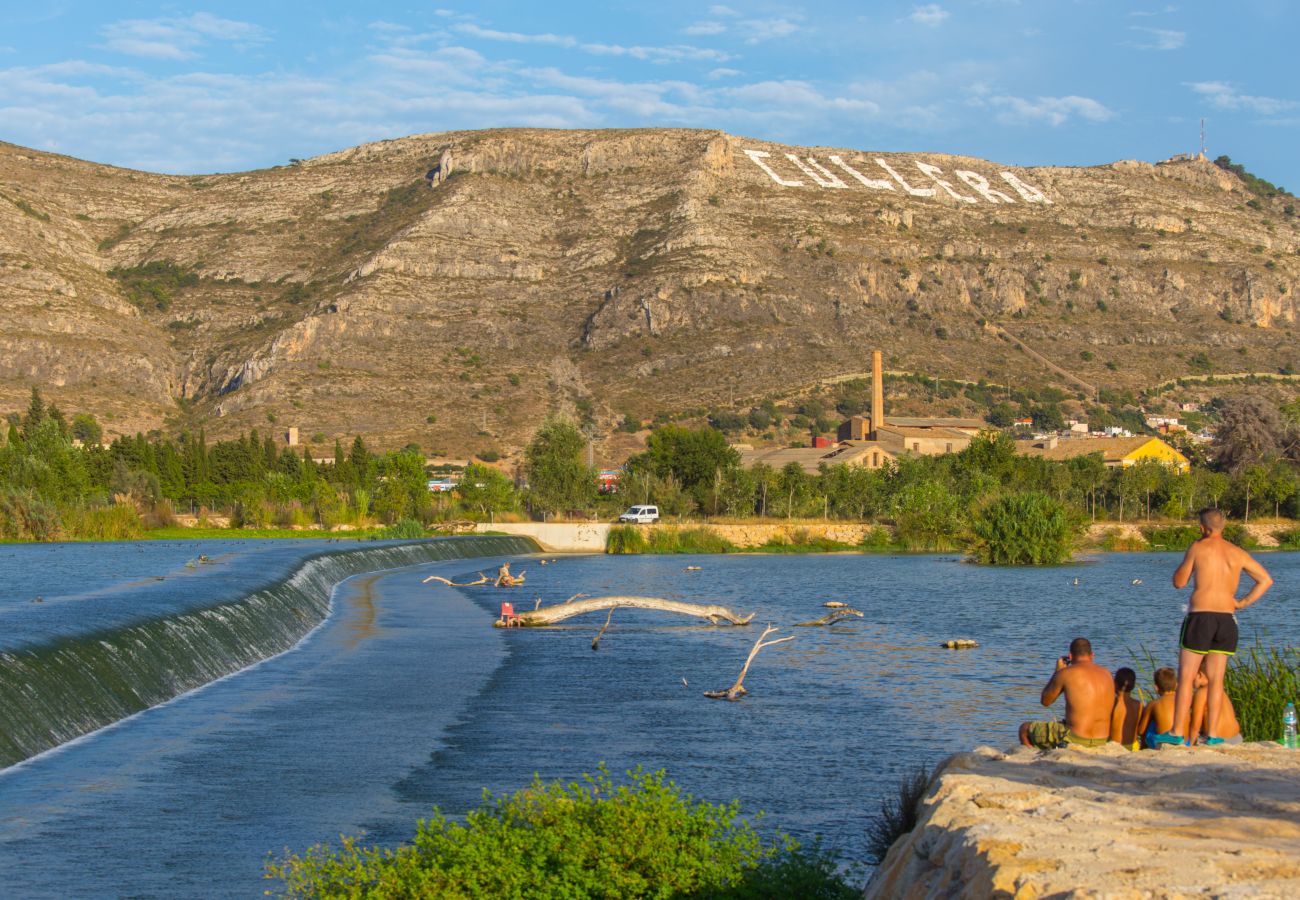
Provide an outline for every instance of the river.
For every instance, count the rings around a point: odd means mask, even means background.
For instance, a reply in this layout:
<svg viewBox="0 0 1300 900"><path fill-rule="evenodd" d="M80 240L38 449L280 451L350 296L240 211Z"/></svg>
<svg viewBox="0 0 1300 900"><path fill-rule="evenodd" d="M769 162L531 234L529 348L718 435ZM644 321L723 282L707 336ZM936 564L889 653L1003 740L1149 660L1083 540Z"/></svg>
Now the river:
<svg viewBox="0 0 1300 900"><path fill-rule="evenodd" d="M455 579L499 563L497 558L448 560L351 575L333 592L328 617L289 651L0 772L0 876L10 896L252 897L273 886L260 878L267 855L364 832L371 843L398 844L434 805L456 815L480 803L482 790L511 791L539 776L570 780L605 763L615 774L637 765L660 769L700 799L742 801L743 812L767 811L763 826L822 840L848 860L861 858L865 822L906 770L978 744L1010 745L1019 720L1043 714L1036 695L1071 637L1089 635L1103 665L1133 664L1141 647L1172 663L1183 598L1168 585L1173 555L1115 554L1056 569L986 569L941 556L563 557L543 568L535 557L519 559L528 583L509 592L488 587L454 589L421 583L431 572ZM595 653L589 647L604 614L546 629L491 629L503 597L525 608L578 594L639 594L723 603L797 637L758 655L746 683L751 695L736 703L704 699L702 691L729 686L758 632L756 628L713 627L662 613L619 610ZM282 575L320 547L283 548L145 547L133 558L117 545L120 575L80 586L97 597L114 596L114 623L134 592L197 574L183 564L204 552L236 579L258 566ZM38 640L40 608L60 609L54 584L30 573L41 547L0 547L0 576L22 586L0 598L0 626L11 609L23 642ZM1242 617L1243 633L1269 642L1300 643L1296 590L1300 553L1263 556L1279 586ZM829 628L791 628L792 623L818 617L829 599L849 602L866 616ZM939 642L957 636L977 639L977 651L944 651ZM68 603L51 633L74 627Z"/></svg>

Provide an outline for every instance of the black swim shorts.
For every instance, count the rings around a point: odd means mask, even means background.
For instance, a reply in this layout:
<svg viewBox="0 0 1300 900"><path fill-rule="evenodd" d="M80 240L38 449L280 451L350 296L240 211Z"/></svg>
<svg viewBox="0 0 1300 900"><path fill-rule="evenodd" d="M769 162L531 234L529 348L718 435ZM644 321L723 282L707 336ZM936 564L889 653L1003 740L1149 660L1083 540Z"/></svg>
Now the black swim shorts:
<svg viewBox="0 0 1300 900"><path fill-rule="evenodd" d="M1180 637L1180 645L1183 649L1202 655L1210 653L1229 655L1235 654L1238 643L1238 627L1235 615L1231 613L1203 612L1192 612L1187 615L1184 621Z"/></svg>

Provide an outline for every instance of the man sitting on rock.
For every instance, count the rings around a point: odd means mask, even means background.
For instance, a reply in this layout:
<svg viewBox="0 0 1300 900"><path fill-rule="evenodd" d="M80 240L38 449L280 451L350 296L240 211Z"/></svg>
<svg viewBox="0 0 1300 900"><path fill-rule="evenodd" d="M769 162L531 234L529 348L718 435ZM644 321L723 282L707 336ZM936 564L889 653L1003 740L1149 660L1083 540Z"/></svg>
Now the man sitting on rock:
<svg viewBox="0 0 1300 900"><path fill-rule="evenodd" d="M1041 701L1044 707L1051 706L1060 695L1066 695L1065 723L1053 721L1022 723L1019 734L1022 745L1047 750L1065 746L1100 747L1109 741L1112 709L1115 701L1115 686L1110 672L1095 663L1091 643L1081 636L1071 642L1069 654L1058 658L1055 671L1042 692Z"/></svg>

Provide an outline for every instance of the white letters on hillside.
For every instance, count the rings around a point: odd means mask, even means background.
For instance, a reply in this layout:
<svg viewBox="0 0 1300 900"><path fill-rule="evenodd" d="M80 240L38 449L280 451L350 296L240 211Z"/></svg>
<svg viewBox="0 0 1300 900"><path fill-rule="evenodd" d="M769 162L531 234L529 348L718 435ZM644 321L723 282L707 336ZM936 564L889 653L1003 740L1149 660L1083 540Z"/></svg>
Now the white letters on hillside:
<svg viewBox="0 0 1300 900"><path fill-rule="evenodd" d="M935 166L917 161L916 165L922 172L931 177L937 186L954 198L962 202L971 203L979 202L973 198L962 195L957 193L948 182L939 177L943 174L942 170Z"/></svg>
<svg viewBox="0 0 1300 900"><path fill-rule="evenodd" d="M869 179L846 163L837 155L831 155L829 159L831 163L837 166L845 171L862 184L870 189L883 190L893 190L893 186L889 181L881 179Z"/></svg>
<svg viewBox="0 0 1300 900"><path fill-rule="evenodd" d="M970 170L956 170L953 174L990 202L995 204L1001 202L1011 204L1014 200L1004 193L990 188L988 180L983 176Z"/></svg>
<svg viewBox="0 0 1300 900"><path fill-rule="evenodd" d="M802 186L803 182L797 180L791 181L782 179L763 159L770 158L770 153L746 149L744 152L754 163L774 180L778 185L795 187L796 186Z"/></svg>
<svg viewBox="0 0 1300 900"><path fill-rule="evenodd" d="M797 155L788 153L785 156L822 188L844 189L848 187L843 181L818 164L812 157L807 157L807 164L799 159Z"/></svg>
<svg viewBox="0 0 1300 900"><path fill-rule="evenodd" d="M934 197L937 191L933 188L917 188L910 185L883 159L876 158L876 163L886 171L909 195L923 197Z"/></svg>
<svg viewBox="0 0 1300 900"><path fill-rule="evenodd" d="M864 187L873 190L893 191L896 183L909 196L934 198L940 190L961 203L975 204L981 201L961 193L945 177L942 169L929 163L914 161L914 165L934 186L918 186L911 184L883 158L874 158L874 162L893 180L869 178L838 155L829 155L828 161ZM825 189L848 189L851 185L811 156L801 157L793 153L784 153L785 158L816 186ZM1008 194L992 187L987 177L971 170L954 170L953 176L990 204L1013 204L1017 201ZM1026 203L1051 205L1052 201L1042 190L1029 184L1011 171L999 171L998 175ZM745 149L744 154L777 184L783 187L804 187L807 181L785 178L767 161L772 155L764 151Z"/></svg>

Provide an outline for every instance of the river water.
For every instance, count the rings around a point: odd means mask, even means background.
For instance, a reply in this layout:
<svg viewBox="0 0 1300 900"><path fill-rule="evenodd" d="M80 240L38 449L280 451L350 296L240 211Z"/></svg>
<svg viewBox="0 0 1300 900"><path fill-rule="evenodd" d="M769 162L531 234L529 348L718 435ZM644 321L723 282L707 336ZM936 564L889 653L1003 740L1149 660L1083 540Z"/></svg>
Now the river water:
<svg viewBox="0 0 1300 900"><path fill-rule="evenodd" d="M661 769L698 798L742 801L743 812L767 811L763 826L821 840L848 860L861 858L865 821L905 771L979 744L1010 745L1019 720L1043 714L1036 696L1071 637L1089 635L1104 666L1132 665L1141 647L1172 663L1183 598L1168 585L1176 555L1116 554L1068 567L1033 570L984 569L939 556L564 557L547 566L522 558L528 585L508 592L487 587L453 589L421 583L432 572L460 581L499 559L452 560L353 576L335 590L329 619L286 653L0 772L0 882L9 896L252 897L275 885L260 879L267 855L364 832L371 843L399 844L434 805L456 815L480 803L482 790L512 791L533 777L573 779L603 763L617 773L637 765ZM492 630L503 596L521 608L556 603L577 593L650 595L725 604L797 638L761 652L745 682L751 694L736 704L705 699L701 692L730 685L758 632L756 628L713 627L654 611L617 610L597 653L589 648L603 613L547 629ZM1271 643L1300 643L1296 591L1300 554L1264 556L1279 586L1242 617L1243 633ZM183 562L213 549L145 546L136 558L120 551L122 575L80 588L129 594L153 578L189 573ZM39 547L0 548L0 583L22 585L0 598L0 612L58 592L30 572ZM822 614L827 600L847 601L866 616L829 628L789 627ZM223 544L232 573L257 564L257 553L304 555L320 548L234 551ZM943 651L939 642L957 636L977 639L977 651ZM25 638L39 630L24 606Z"/></svg>

